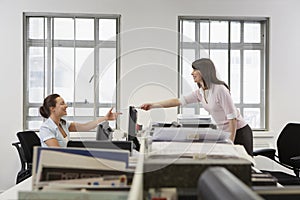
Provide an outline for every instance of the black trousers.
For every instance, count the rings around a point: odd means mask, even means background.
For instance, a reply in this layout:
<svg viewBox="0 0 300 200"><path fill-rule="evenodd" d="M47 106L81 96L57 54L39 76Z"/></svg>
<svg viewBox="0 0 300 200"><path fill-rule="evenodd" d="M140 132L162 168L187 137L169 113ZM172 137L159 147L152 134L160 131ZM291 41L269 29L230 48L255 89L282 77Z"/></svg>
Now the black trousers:
<svg viewBox="0 0 300 200"><path fill-rule="evenodd" d="M234 144L238 144L243 145L249 155L253 156L253 135L252 130L249 125L244 126L246 127L241 128L236 131L236 135L235 137Z"/></svg>

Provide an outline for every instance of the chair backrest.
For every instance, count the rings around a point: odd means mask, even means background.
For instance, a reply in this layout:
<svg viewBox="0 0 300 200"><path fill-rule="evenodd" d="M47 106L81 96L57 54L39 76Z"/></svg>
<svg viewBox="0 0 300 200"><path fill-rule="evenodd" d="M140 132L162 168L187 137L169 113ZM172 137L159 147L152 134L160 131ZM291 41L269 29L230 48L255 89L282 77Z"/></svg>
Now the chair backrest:
<svg viewBox="0 0 300 200"><path fill-rule="evenodd" d="M40 139L37 134L33 131L21 131L17 133L17 136L20 142L23 149L24 154L25 158L28 163L32 163L33 151L33 147L36 146L41 146Z"/></svg>
<svg viewBox="0 0 300 200"><path fill-rule="evenodd" d="M292 164L290 160L291 157L300 156L300 123L288 123L283 129L280 134L277 140L277 144L278 154L279 161L290 166L292 166Z"/></svg>

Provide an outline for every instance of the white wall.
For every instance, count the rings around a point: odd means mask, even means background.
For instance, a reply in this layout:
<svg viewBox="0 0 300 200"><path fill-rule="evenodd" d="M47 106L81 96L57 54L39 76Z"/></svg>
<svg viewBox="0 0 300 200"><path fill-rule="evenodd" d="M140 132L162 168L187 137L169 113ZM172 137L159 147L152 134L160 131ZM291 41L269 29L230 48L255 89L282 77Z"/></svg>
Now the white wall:
<svg viewBox="0 0 300 200"><path fill-rule="evenodd" d="M196 0L153 0L149 1L141 0L61 0L42 1L38 0L0 0L0 45L0 90L1 94L0 103L3 114L0 121L0 132L1 136L0 145L0 160L2 161L0 173L0 191L14 185L16 174L20 167L16 150L10 144L16 140L15 133L22 128L22 104L23 90L22 82L23 78L22 57L22 12L31 12L82 13L113 14L121 14L121 29L122 33L121 52L122 56L121 67L121 108L125 108L130 104L136 105L147 101L158 100L166 98L175 97L177 93L177 78L176 74L177 64L177 40L175 32L177 31L177 19L178 15L219 16L254 16L271 18L270 37L270 68L269 73L270 99L269 103L270 129L276 133L289 121L300 121L300 94L297 90L299 84L300 64L299 58L300 30L299 21L300 15L299 11L300 1L296 0ZM165 111L157 111L149 113L142 113L143 123L150 119L175 120L176 109L169 109ZM124 115L121 119L121 128L126 129L127 119Z"/></svg>

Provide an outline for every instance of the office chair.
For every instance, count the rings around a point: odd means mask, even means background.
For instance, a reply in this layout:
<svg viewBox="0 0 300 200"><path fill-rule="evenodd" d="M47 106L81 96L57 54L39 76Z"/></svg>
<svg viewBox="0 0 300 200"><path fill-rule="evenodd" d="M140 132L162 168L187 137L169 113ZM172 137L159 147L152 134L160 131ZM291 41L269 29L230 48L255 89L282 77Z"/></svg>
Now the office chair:
<svg viewBox="0 0 300 200"><path fill-rule="evenodd" d="M254 151L253 155L256 156L260 155L266 157L287 168L294 171L295 176L283 172L277 171L265 171L271 174L278 179L278 182L283 185L300 185L300 177L299 179L300 166L300 123L288 123L283 129L280 134L277 140L277 148L278 152L276 156L276 149L261 149Z"/></svg>
<svg viewBox="0 0 300 200"><path fill-rule="evenodd" d="M17 176L16 180L16 184L20 183L21 182L26 179L26 178L28 175L29 171L27 170L26 169L26 161L23 149L22 150L21 143L19 142L15 142L11 144L17 149L17 150L20 160L21 164L21 168L18 173Z"/></svg>
<svg viewBox="0 0 300 200"><path fill-rule="evenodd" d="M33 131L21 131L17 133L17 135L19 142L12 143L12 145L16 147L18 151L21 163L21 169L18 173L17 176L16 183L18 183L22 181L31 176L32 167L33 149L34 146L41 146L40 140L37 134Z"/></svg>

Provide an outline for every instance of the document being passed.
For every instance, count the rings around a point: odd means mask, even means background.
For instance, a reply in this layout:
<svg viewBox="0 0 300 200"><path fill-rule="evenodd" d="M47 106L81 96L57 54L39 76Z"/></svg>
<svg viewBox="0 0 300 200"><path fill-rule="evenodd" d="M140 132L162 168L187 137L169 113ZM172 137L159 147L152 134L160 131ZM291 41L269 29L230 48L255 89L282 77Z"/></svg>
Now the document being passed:
<svg viewBox="0 0 300 200"><path fill-rule="evenodd" d="M212 129L210 128L194 128L182 127L178 128L168 127L156 127L153 132L152 139L154 141L206 141L225 141L229 139L230 133L219 130Z"/></svg>

